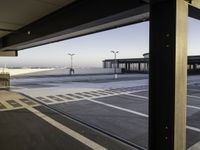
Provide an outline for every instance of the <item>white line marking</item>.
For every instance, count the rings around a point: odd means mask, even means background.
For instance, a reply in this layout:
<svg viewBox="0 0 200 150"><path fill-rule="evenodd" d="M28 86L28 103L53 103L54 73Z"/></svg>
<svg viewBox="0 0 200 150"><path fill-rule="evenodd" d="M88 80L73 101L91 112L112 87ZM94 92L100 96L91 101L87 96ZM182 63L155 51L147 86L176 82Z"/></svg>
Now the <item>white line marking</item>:
<svg viewBox="0 0 200 150"><path fill-rule="evenodd" d="M61 101L59 102L53 99L46 96L39 96L41 97L51 101L50 103L47 103L42 100L38 99L38 97L34 97L28 96L30 97L37 100L46 105L59 104L72 102L85 100L89 97L84 97L80 99L76 99L72 97L70 97L74 99L72 100L67 100L63 98L59 97L59 98L64 100L65 101ZM90 97L93 98L93 99L106 97L115 96L124 94L129 95L129 93L135 93L145 91L147 90L134 90L136 91L131 91L118 93L114 93L105 95L94 96ZM130 96L132 96L131 94ZM56 95L55 97L57 97Z"/></svg>
<svg viewBox="0 0 200 150"><path fill-rule="evenodd" d="M96 103L110 107L124 111L134 114L148 118L148 115L138 112L128 109L120 107L113 105L98 101L86 98L88 99L86 100Z"/></svg>
<svg viewBox="0 0 200 150"><path fill-rule="evenodd" d="M133 97L143 98L142 99L148 100L148 97L138 95L132 94L125 94Z"/></svg>
<svg viewBox="0 0 200 150"><path fill-rule="evenodd" d="M135 111L128 109L117 106L110 104L109 104L102 102L94 100L87 98L87 100L92 102L96 103L109 107L117 109L130 113L134 114L147 118L149 117L149 115ZM186 128L197 132L200 132L200 129L198 128L193 127L189 126L186 126ZM199 107L198 109L200 109Z"/></svg>
<svg viewBox="0 0 200 150"><path fill-rule="evenodd" d="M194 130L192 131L200 132L200 129L198 128L193 127L189 126L187 126L187 129Z"/></svg>
<svg viewBox="0 0 200 150"><path fill-rule="evenodd" d="M189 108L191 108L200 110L200 107L189 105L186 106Z"/></svg>
<svg viewBox="0 0 200 150"><path fill-rule="evenodd" d="M91 148L95 150L107 150L106 148L87 138L75 131L74 131L71 129L67 127L53 119L37 110L35 108L31 107L28 105L24 103L19 101L20 104L22 105L27 109L39 117L48 122L48 123L52 125L58 129L69 135L75 139L86 145Z"/></svg>
<svg viewBox="0 0 200 150"><path fill-rule="evenodd" d="M15 110L23 109L23 107L18 107L14 108L9 108L1 109L0 112L8 111Z"/></svg>
<svg viewBox="0 0 200 150"><path fill-rule="evenodd" d="M11 105L6 101L1 101L1 102L6 108L11 110L15 108L16 107L14 107Z"/></svg>
<svg viewBox="0 0 200 150"><path fill-rule="evenodd" d="M147 99L148 101L148 97L138 95L132 94L125 94L128 95L140 98ZM186 106L189 108L191 108L200 110L200 107L189 105ZM200 99L200 97L195 96L187 95L189 97L196 98Z"/></svg>
<svg viewBox="0 0 200 150"><path fill-rule="evenodd" d="M187 95L188 97L200 99L200 97L198 96L191 95Z"/></svg>
<svg viewBox="0 0 200 150"><path fill-rule="evenodd" d="M186 150L200 150L200 142L198 142L192 146Z"/></svg>

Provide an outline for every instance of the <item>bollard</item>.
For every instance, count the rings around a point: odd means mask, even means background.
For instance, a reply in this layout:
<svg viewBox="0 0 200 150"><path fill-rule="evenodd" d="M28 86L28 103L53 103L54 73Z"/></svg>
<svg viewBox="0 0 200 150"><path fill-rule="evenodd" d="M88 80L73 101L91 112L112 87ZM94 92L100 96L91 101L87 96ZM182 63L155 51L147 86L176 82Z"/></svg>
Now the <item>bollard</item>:
<svg viewBox="0 0 200 150"><path fill-rule="evenodd" d="M10 74L9 73L1 72L0 75L0 89L9 89L10 87Z"/></svg>

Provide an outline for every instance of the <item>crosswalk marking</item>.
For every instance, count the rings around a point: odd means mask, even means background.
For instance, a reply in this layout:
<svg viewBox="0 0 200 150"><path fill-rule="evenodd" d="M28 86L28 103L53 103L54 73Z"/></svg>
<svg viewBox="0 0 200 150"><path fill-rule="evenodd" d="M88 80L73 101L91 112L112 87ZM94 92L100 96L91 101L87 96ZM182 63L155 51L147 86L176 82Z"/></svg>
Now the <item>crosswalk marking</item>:
<svg viewBox="0 0 200 150"><path fill-rule="evenodd" d="M58 102L64 101L64 100L59 98L55 96L46 96L49 98L54 100Z"/></svg>
<svg viewBox="0 0 200 150"><path fill-rule="evenodd" d="M69 97L71 96L59 95L55 95L63 99L68 100L73 100L75 98Z"/></svg>
<svg viewBox="0 0 200 150"><path fill-rule="evenodd" d="M23 105L21 105L14 100L7 100L8 103L14 107L21 107Z"/></svg>
<svg viewBox="0 0 200 150"><path fill-rule="evenodd" d="M112 96L124 94L129 94L134 91L131 91L129 90L125 92L114 92L110 89L101 89L103 90L99 90L93 91L95 90L84 92L73 93L59 94L55 95L43 96L33 97L42 103L48 105L66 103L71 102L84 100L87 98L100 98ZM17 94L14 98L13 96L8 94L8 95L0 98L5 99L7 100L5 100L0 102L0 111L7 111L12 110L21 109L24 108L15 101L18 100L24 103L33 107L40 105L36 102L35 102L28 98L21 97L18 95ZM133 92L135 92L142 91L140 90L136 91Z"/></svg>
<svg viewBox="0 0 200 150"><path fill-rule="evenodd" d="M25 98L23 98L19 99L19 100L31 106L33 106L38 105L36 103L30 100Z"/></svg>
<svg viewBox="0 0 200 150"><path fill-rule="evenodd" d="M130 95L129 94L137 92L145 91L147 90L138 90L130 91L130 90L123 92L118 93L112 92L108 89L104 89L106 90L100 90L84 92L72 93L62 94L58 94L54 96L55 95L47 96L43 96L37 97L35 98L41 100L39 101L47 105L52 104L57 104L70 102L77 101L85 100L85 98L96 98L107 97L119 95L124 94Z"/></svg>
<svg viewBox="0 0 200 150"><path fill-rule="evenodd" d="M1 102L0 105L0 109L5 109L6 108Z"/></svg>
<svg viewBox="0 0 200 150"><path fill-rule="evenodd" d="M4 100L6 101L1 101L0 106L0 111L7 111L21 109L23 108L23 106L17 102L15 101L17 100ZM34 106L38 105L36 103L35 102Z"/></svg>
<svg viewBox="0 0 200 150"><path fill-rule="evenodd" d="M43 97L37 97L35 98L42 102L48 103L48 104L53 102L51 101L50 100Z"/></svg>
<svg viewBox="0 0 200 150"><path fill-rule="evenodd" d="M65 94L68 95L71 97L79 99L84 98L75 94Z"/></svg>
<svg viewBox="0 0 200 150"><path fill-rule="evenodd" d="M84 97L91 97L93 96L83 93L74 93L80 95Z"/></svg>

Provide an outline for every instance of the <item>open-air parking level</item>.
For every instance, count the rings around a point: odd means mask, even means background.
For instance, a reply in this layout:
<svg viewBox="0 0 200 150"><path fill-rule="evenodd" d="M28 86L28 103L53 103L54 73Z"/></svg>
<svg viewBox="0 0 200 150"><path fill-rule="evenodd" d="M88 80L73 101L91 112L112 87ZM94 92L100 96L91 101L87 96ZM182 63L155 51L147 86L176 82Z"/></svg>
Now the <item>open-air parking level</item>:
<svg viewBox="0 0 200 150"><path fill-rule="evenodd" d="M149 103L148 92L148 75L136 81L134 78L128 80L120 78L110 82L104 77L99 83L84 82L85 88L76 85L83 83L79 81L68 82L64 87L60 86L65 83L58 81L57 83L53 77L54 85L47 87L41 84L48 84L43 82L35 87L30 87L28 83L31 81L27 79L27 87L24 83L20 86L18 82L13 82L13 89L17 92L9 92L3 91L0 93L6 95L1 97L0 108L1 128L6 130L1 130L1 146L5 149L23 149L29 147L37 149L58 149L69 148L73 150L81 148L84 149L95 149L99 150L108 149L123 150L130 149L148 149L148 107ZM187 149L192 150L199 146L200 136L200 87L199 76L189 76L188 82L187 99L187 124L186 128L187 142ZM35 77L35 80L46 80L45 78L41 79ZM132 83L136 86L130 86L126 83ZM135 77L137 79L141 74L135 75ZM51 141L50 147L47 143ZM60 90L55 91L56 88ZM12 138L14 135L15 139Z"/></svg>
<svg viewBox="0 0 200 150"><path fill-rule="evenodd" d="M200 0L16 0L0 0L0 57L17 56L19 51L28 49L65 40L70 40L100 32L145 22L148 27L148 32L140 40L141 30L135 30L135 39L127 31L123 37L129 37L126 41L122 37L122 33L116 36L115 34L92 47L86 46L97 43L95 41L77 42L73 50L71 44L62 45L64 50L68 45L68 52L64 51L62 55L70 57L70 67L64 67L56 70L57 76L50 76L34 78L13 79L11 75L3 70L0 76L0 147L3 150L30 150L34 149L41 150L47 149L58 150L68 149L73 150L82 150L86 149L103 150L109 149L114 150L138 149L159 150L198 150L200 146L199 142L200 138L199 104L200 96L199 76L187 76L187 70L193 70L198 74L199 64L196 60L197 57L192 57L192 62L188 62L188 49L195 45L190 43L190 39L196 42L196 48L199 49L199 38L194 35L197 29L190 35L188 33L190 18L196 21L200 20ZM85 61L94 60L89 65L93 64L96 60L105 45L114 56L114 60L110 67L114 69L114 75L112 79L102 74L103 79L94 80L90 75L89 79L78 81L71 81L72 77L78 77L73 61L79 56L76 52L82 51ZM118 76L119 67L117 69L118 56L126 47L130 51L125 55L133 59L135 44L141 43L137 48L141 49L145 38L148 37L145 50L149 52L148 62L142 65L148 75L135 75L125 78ZM48 60L56 68L54 59L58 54L58 45L54 47L54 54L49 58L51 45L42 57L42 61ZM124 64L118 64L130 72L137 66L141 69L141 64ZM41 65L37 58L33 60L33 52L29 57L25 55L26 60L36 64ZM119 46L114 48L110 45L110 40L118 36L118 40L112 43ZM39 70L48 70L51 74L55 70L51 68ZM92 49L93 54L89 55L91 51L86 53L87 49ZM68 74L62 74L65 69L69 70ZM5 63L0 59L1 66ZM11 64L16 65L17 60ZM132 45L128 46L128 40ZM118 45L125 42L125 45Z"/></svg>

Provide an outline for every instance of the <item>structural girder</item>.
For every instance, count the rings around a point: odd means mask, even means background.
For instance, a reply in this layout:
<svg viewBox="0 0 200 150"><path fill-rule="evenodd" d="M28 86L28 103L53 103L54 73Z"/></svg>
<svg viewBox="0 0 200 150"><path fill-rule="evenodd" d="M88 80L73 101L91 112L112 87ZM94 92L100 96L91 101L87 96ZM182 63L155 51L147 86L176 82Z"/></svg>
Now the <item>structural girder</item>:
<svg viewBox="0 0 200 150"><path fill-rule="evenodd" d="M189 2L192 6L197 8L200 9L200 0L188 0L186 1L190 1Z"/></svg>
<svg viewBox="0 0 200 150"><path fill-rule="evenodd" d="M99 1L89 0L82 0L76 2L42 18L20 29L1 38L0 39L0 50L19 50L32 47L37 46L68 39L97 32L118 27L126 25L132 24L149 20L149 4L150 0L128 0L124 1L108 0L110 1L104 0ZM188 1L189 7L189 16L199 20L200 18L199 0L193 0L192 2ZM165 0L156 0L159 1L167 1Z"/></svg>
<svg viewBox="0 0 200 150"><path fill-rule="evenodd" d="M121 26L133 23L144 21L149 18L147 3L139 0L128 0L124 1L108 0L110 1L104 0L99 1L89 0L82 0L76 2L57 11L43 18L28 25L13 33L7 35L2 38L2 44L0 50L14 49L18 49L18 50L26 48L45 44L58 41L92 33L104 30Z"/></svg>

